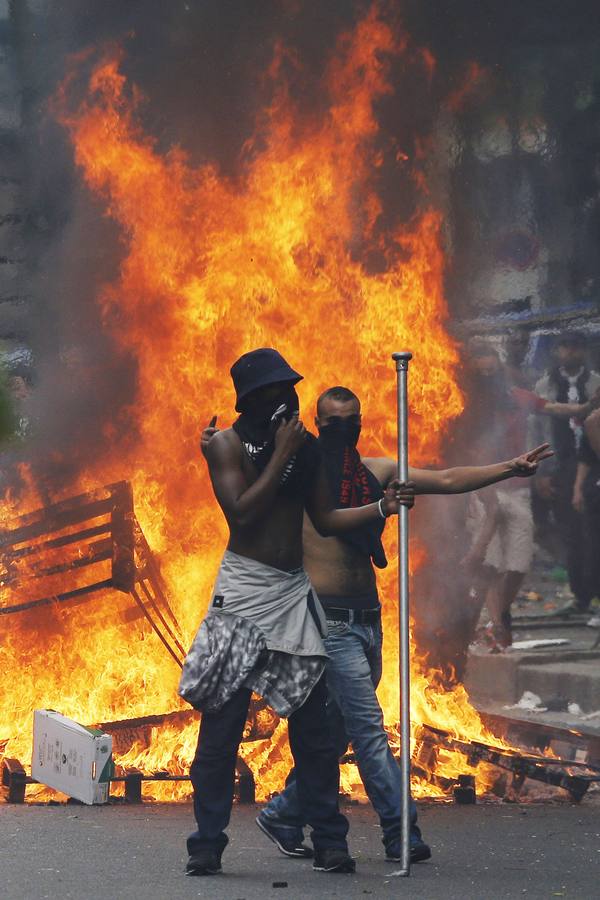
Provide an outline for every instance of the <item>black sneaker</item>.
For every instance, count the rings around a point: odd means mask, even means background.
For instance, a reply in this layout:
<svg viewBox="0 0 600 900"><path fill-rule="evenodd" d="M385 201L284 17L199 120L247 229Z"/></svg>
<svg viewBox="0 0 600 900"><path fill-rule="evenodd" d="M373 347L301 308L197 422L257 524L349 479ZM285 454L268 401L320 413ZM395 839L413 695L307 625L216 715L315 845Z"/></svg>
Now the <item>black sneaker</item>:
<svg viewBox="0 0 600 900"><path fill-rule="evenodd" d="M221 858L221 852L206 849L197 851L194 855L189 857L186 867L185 874L189 876L197 876L214 875L222 873Z"/></svg>
<svg viewBox="0 0 600 900"><path fill-rule="evenodd" d="M410 863L417 863L430 859L432 854L431 849L422 839L412 838L410 848ZM399 840L391 843L386 849L386 861L391 862L402 862L401 849L401 842Z"/></svg>
<svg viewBox="0 0 600 900"><path fill-rule="evenodd" d="M354 873L356 866L355 860L343 849L329 848L319 850L315 850L313 865L313 869L317 871L335 873Z"/></svg>
<svg viewBox="0 0 600 900"><path fill-rule="evenodd" d="M294 840L290 838L288 829L279 827L270 821L267 816L260 814L255 820L258 827L270 840L274 842L280 851L285 855L289 857L309 859L313 857L313 852L311 848L303 844L301 840Z"/></svg>

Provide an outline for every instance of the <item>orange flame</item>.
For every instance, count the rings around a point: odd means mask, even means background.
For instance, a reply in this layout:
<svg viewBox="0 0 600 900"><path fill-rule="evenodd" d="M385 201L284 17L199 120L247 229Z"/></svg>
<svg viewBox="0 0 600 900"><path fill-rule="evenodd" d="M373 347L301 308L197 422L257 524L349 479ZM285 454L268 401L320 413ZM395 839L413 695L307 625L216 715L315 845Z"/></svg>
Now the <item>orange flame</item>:
<svg viewBox="0 0 600 900"><path fill-rule="evenodd" d="M269 75L278 83L271 105L262 113L254 137L245 145L238 177L225 177L214 163L194 166L179 147L162 154L137 121L142 98L119 70L119 53L104 58L92 73L85 98L75 107L71 98L77 67L64 86L55 108L71 139L77 165L89 189L106 203L106 213L120 230L123 252L118 282L100 286L98 297L107 331L138 361L138 398L130 413L140 434L135 446L115 446L112 458L92 460L73 491L128 477L133 483L137 515L153 549L159 556L176 613L189 640L204 612L227 532L215 503L197 444L202 426L217 412L222 426L231 421L233 403L228 368L238 355L256 346L276 346L306 377L299 390L307 419L321 390L342 381L360 393L365 413L363 452L393 455L395 444L395 376L389 353L408 347L416 353L410 374L411 458L415 464L432 464L439 456L445 424L462 410L462 398L455 380L457 349L443 328L446 317L439 213L428 207L407 226L383 229L379 194L376 101L390 92L389 59L404 52L407 42L373 8L353 29L341 36L323 80L324 104L314 116L299 112L282 76L283 47L277 50ZM0 738L10 738L5 754L28 758L33 708L50 706L87 723L169 711L177 707L178 670L151 632L124 622L125 599L111 595L76 609L42 611L35 621L17 621L2 652L4 677ZM448 691L415 651L412 706L415 722L428 722L466 737L483 737L482 726L462 687ZM196 726L183 730L164 726L147 748L135 747L120 762L184 772L193 754ZM380 693L388 722L397 720L397 678L394 568L391 564L381 584L386 612L386 673ZM289 762L281 727L269 743L245 746L243 753L260 778L263 794L280 787ZM363 261L373 249L385 263L374 273ZM38 506L32 489L26 506Z"/></svg>

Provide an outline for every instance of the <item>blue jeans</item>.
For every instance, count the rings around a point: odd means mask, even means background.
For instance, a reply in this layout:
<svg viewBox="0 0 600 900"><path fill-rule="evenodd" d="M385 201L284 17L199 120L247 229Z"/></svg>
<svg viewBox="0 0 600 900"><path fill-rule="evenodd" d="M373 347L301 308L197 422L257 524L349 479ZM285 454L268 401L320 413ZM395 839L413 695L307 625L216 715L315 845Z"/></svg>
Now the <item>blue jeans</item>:
<svg viewBox="0 0 600 900"><path fill-rule="evenodd" d="M324 643L330 658L327 669L328 702L327 711L332 735L337 746L338 755L342 757L351 741L359 771L367 794L380 819L385 847L401 837L401 821L400 817L401 789L400 770L390 749L383 723L383 714L375 692L382 675L382 633L380 625L360 625L341 622L329 622L329 634ZM284 791L273 798L265 808L263 814L277 820L278 825L290 828L290 836L299 839L304 822L300 812L295 774L291 772ZM411 801L411 841L420 840L420 832L416 824L417 816L415 804Z"/></svg>

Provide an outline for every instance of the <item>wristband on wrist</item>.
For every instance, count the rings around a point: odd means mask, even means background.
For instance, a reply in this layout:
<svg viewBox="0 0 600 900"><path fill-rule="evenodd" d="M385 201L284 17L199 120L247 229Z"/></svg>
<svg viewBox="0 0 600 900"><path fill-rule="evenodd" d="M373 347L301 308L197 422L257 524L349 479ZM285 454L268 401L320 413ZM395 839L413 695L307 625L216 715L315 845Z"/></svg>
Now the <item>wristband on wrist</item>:
<svg viewBox="0 0 600 900"><path fill-rule="evenodd" d="M378 505L378 509L381 517L384 519L389 518L386 514L383 509L383 498L380 498L377 505Z"/></svg>

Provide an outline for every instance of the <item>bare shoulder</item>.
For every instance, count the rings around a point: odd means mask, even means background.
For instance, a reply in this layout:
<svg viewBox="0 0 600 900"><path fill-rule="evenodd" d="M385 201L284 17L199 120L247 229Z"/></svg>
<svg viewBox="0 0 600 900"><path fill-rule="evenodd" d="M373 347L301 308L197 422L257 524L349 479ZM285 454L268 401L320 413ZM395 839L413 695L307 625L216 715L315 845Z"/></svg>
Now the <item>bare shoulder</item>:
<svg viewBox="0 0 600 900"><path fill-rule="evenodd" d="M241 443L239 437L231 427L217 432L211 439L206 448L206 458L209 463L217 463L226 460L241 459Z"/></svg>
<svg viewBox="0 0 600 900"><path fill-rule="evenodd" d="M362 458L363 464L372 472L382 485L387 484L396 473L396 463L391 459L384 457L379 457L375 458Z"/></svg>

